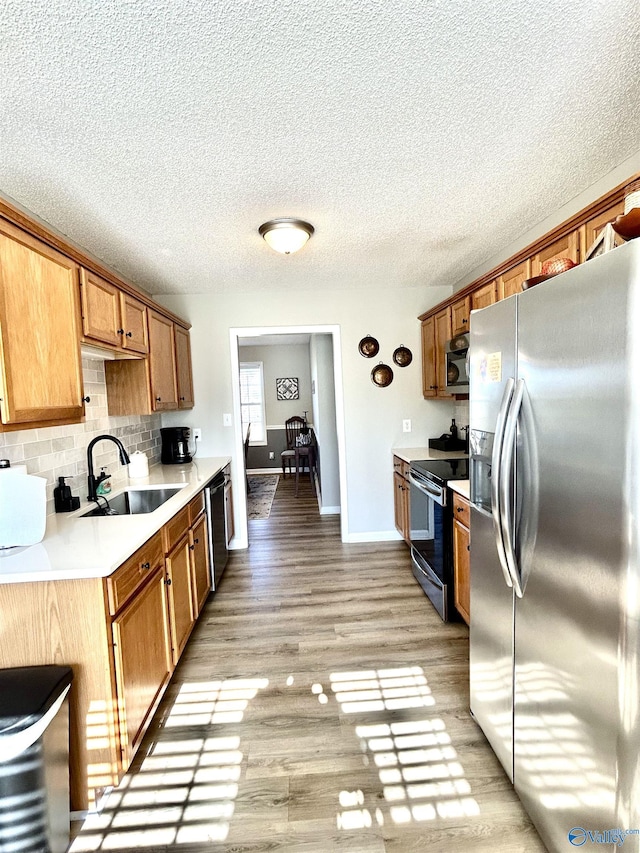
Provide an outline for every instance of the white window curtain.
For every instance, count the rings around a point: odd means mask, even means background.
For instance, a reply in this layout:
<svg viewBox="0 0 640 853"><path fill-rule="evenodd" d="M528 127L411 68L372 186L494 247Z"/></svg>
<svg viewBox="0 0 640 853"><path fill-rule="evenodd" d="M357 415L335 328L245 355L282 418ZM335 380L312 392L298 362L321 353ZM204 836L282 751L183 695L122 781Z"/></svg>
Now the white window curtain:
<svg viewBox="0 0 640 853"><path fill-rule="evenodd" d="M264 389L263 372L263 362L240 362L240 396L242 429L244 438L248 424L251 423L250 445L266 444L266 423Z"/></svg>

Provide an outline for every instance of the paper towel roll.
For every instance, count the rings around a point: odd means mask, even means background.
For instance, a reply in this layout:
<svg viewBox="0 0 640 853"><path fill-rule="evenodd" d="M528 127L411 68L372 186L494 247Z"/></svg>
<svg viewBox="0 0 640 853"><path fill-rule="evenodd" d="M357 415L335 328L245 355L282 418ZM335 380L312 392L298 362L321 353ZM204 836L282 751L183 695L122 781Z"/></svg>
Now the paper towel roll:
<svg viewBox="0 0 640 853"><path fill-rule="evenodd" d="M0 477L0 548L34 545L44 538L46 526L46 478L21 473L15 468L2 470Z"/></svg>
<svg viewBox="0 0 640 853"><path fill-rule="evenodd" d="M129 478L141 478L149 476L149 467L147 455L140 451L136 451L130 455L130 462L128 466L128 472Z"/></svg>

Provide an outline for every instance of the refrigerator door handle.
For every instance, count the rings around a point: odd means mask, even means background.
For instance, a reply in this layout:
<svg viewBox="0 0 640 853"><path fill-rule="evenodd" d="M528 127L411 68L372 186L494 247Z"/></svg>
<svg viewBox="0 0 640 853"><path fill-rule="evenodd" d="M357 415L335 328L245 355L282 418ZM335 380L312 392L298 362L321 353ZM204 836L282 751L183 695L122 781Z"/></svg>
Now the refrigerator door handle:
<svg viewBox="0 0 640 853"><path fill-rule="evenodd" d="M515 386L515 380L510 377L506 382L496 424L491 467L491 503L494 531L499 560L506 584L510 589L513 585L506 556L503 538L500 499L501 501L500 489L502 448L507 417Z"/></svg>
<svg viewBox="0 0 640 853"><path fill-rule="evenodd" d="M524 394L524 380L520 379L516 384L505 425L501 453L499 487L500 519L507 566L515 593L519 598L523 598L523 590L512 537L513 521L511 506L510 474L512 470L514 458L516 429Z"/></svg>

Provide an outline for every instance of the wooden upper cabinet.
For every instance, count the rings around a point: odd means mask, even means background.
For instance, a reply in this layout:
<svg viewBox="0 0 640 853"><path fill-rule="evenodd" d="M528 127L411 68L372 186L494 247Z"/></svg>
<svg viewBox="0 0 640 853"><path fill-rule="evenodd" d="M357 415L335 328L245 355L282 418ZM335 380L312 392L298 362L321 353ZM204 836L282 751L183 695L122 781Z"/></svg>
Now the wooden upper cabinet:
<svg viewBox="0 0 640 853"><path fill-rule="evenodd" d="M580 229L580 256L583 261L588 251L604 227L608 224L614 222L617 217L624 213L624 201L620 201L615 205L596 216L588 220ZM615 246L620 245L625 241L617 234L615 234Z"/></svg>
<svg viewBox="0 0 640 853"><path fill-rule="evenodd" d="M437 391L436 360L435 351L435 320L434 316L430 316L423 321L421 325L422 353L422 367L423 397L428 398L436 397Z"/></svg>
<svg viewBox="0 0 640 853"><path fill-rule="evenodd" d="M531 277L531 261L527 259L501 275L498 279L498 299L501 300L518 293L522 292L522 283Z"/></svg>
<svg viewBox="0 0 640 853"><path fill-rule="evenodd" d="M577 263L579 262L579 231L573 231L547 246L532 258L532 276L537 276L542 274L541 270L543 265L546 261L558 258L568 258Z"/></svg>
<svg viewBox="0 0 640 853"><path fill-rule="evenodd" d="M498 285L497 280L493 280L474 291L471 295L471 301L472 309L480 309L493 304L498 301Z"/></svg>
<svg viewBox="0 0 640 853"><path fill-rule="evenodd" d="M0 414L2 421L0 430L81 420L84 411L82 374L80 350L81 324L79 299L78 264L6 222L0 219Z"/></svg>
<svg viewBox="0 0 640 853"><path fill-rule="evenodd" d="M122 291L120 292L121 328L123 329L122 342L123 349L142 354L147 354L149 350L147 323L147 306L132 296Z"/></svg>
<svg viewBox="0 0 640 853"><path fill-rule="evenodd" d="M191 408L194 404L193 384L190 343L190 336L189 331L175 324L174 330L175 340L176 374L178 399L178 408Z"/></svg>
<svg viewBox="0 0 640 853"><path fill-rule="evenodd" d="M152 408L156 411L174 409L178 408L178 400L176 376L174 325L172 321L151 309L148 313L149 327L149 366Z"/></svg>
<svg viewBox="0 0 640 853"><path fill-rule="evenodd" d="M452 336L469 331L469 322L471 307L471 300L469 296L466 296L453 303L451 307L451 314Z"/></svg>
<svg viewBox="0 0 640 853"><path fill-rule="evenodd" d="M82 317L83 333L85 338L107 344L113 347L118 347L121 342L120 311L120 292L118 288L96 275L83 268L80 270Z"/></svg>
<svg viewBox="0 0 640 853"><path fill-rule="evenodd" d="M144 354L148 353L147 312L146 306L134 297L102 278L83 268L80 270L83 335L85 340L92 344L105 345L110 349L130 352L134 354Z"/></svg>
<svg viewBox="0 0 640 853"><path fill-rule="evenodd" d="M435 348L437 396L451 396L446 388L446 346L452 336L451 325L451 310L448 308L435 314Z"/></svg>

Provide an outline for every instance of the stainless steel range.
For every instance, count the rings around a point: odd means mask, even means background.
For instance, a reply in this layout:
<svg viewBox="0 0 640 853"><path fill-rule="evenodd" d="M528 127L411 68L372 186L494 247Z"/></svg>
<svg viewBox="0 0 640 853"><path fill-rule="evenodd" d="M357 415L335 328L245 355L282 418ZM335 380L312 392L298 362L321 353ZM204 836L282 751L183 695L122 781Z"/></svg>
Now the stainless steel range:
<svg viewBox="0 0 640 853"><path fill-rule="evenodd" d="M451 500L446 484L454 480L469 479L468 458L454 459L421 460L412 462L409 473L410 485L410 533L412 568L414 575L444 621L457 618L454 603L452 547L452 523Z"/></svg>

